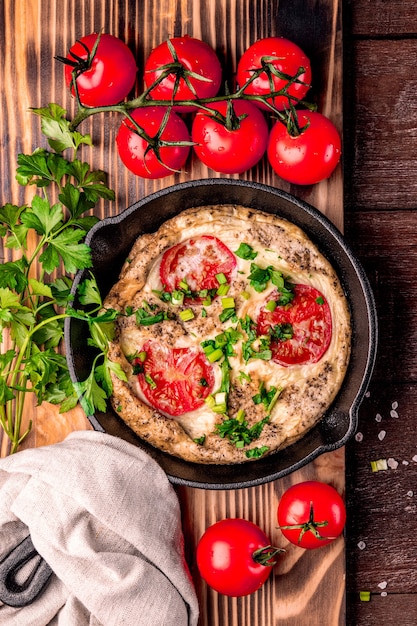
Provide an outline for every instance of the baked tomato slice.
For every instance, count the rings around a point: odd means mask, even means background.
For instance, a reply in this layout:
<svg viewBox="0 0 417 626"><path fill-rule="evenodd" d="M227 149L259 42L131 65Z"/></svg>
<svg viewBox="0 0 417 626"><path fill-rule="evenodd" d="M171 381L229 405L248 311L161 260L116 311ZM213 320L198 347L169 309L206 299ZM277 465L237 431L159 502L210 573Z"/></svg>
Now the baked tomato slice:
<svg viewBox="0 0 417 626"><path fill-rule="evenodd" d="M160 266L160 278L162 283L167 291L182 289L185 284L188 290L197 294L202 290L218 289L219 285L218 276L223 274L229 284L237 263L235 256L221 240L211 235L203 235L189 239L174 246L166 251L162 258Z"/></svg>
<svg viewBox="0 0 417 626"><path fill-rule="evenodd" d="M328 348L332 337L332 318L329 305L321 292L311 286L303 284L296 284L294 288L294 297L292 301L284 306L278 304L274 310L267 303L280 300L278 292L269 296L268 300L262 308L257 320L257 335L271 335L271 347L273 361L284 366L318 362Z"/></svg>
<svg viewBox="0 0 417 626"><path fill-rule="evenodd" d="M136 360L135 365L139 368L138 381L141 389L145 397L151 406L169 416L178 416L197 409L203 404L206 397L212 392L214 384L214 377L213 368L206 358L203 352L192 348L170 348L154 340L148 340L141 349L143 360Z"/></svg>

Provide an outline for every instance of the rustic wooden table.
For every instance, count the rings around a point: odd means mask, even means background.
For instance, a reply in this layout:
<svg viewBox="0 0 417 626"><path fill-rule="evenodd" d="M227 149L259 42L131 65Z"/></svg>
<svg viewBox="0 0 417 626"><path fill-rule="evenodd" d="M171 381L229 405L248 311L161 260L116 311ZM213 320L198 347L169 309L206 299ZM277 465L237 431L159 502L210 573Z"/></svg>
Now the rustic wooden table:
<svg viewBox="0 0 417 626"><path fill-rule="evenodd" d="M186 33L204 39L215 48L230 76L242 51L255 39L280 34L296 41L312 59L319 110L329 115L344 133L344 172L340 165L330 180L311 188L290 187L273 174L264 162L241 177L283 188L317 207L338 226L363 262L375 292L381 331L379 354L368 396L361 407L358 437L344 449L323 456L291 476L260 487L233 491L205 491L182 487L177 489L183 512L187 556L195 581L201 608L200 626L284 626L389 625L410 626L417 623L417 571L415 560L417 450L413 432L413 406L417 391L417 352L413 338L416 296L414 275L417 235L413 221L417 198L417 176L415 170L415 70L417 59L417 11L412 0L355 0L278 0L200 0L196 2L177 0L128 0L95 2L91 0L1 0L0 47L3 62L0 67L0 181L0 202L22 203L30 197L13 180L17 154L44 144L37 119L27 109L56 101L71 112L73 105L64 86L62 68L52 58L65 52L76 38L100 28L124 39L136 54L140 68L152 47L168 37ZM307 477L328 481L346 495L348 513L347 536L313 553L291 548L261 591L244 599L227 599L206 588L195 570L194 547L206 526L223 517L244 516L258 523L274 537L276 503L284 488ZM128 174L117 160L114 144L118 121L112 116L87 122L83 130L91 129L96 148L87 156L108 173L117 198L113 205L100 205L98 217L117 213L148 193L188 178L203 178L217 175L193 161L188 164L186 173L158 181L143 181ZM80 410L62 416L48 406L27 408L36 420L26 446L38 446L61 440L71 430L89 427ZM372 473L369 461L379 458L392 459L388 471ZM371 602L359 601L360 590L371 591Z"/></svg>

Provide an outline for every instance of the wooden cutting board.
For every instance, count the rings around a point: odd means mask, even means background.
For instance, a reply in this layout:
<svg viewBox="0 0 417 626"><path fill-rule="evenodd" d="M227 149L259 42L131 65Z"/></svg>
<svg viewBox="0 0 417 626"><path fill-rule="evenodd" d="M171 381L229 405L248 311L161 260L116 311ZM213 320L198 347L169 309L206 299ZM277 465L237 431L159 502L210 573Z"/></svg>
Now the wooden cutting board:
<svg viewBox="0 0 417 626"><path fill-rule="evenodd" d="M39 120L28 112L29 107L45 106L49 102L58 102L71 113L73 104L64 85L62 67L53 60L54 55L65 55L72 42L85 34L102 29L124 39L136 54L140 72L145 58L153 47L169 37L186 33L204 40L215 48L230 77L243 50L257 39L269 36L285 36L299 44L311 59L313 70L313 95L320 111L329 116L342 129L342 43L341 0L145 0L93 1L18 0L5 4L3 30L7 34L0 72L1 95L0 140L1 203L30 201L29 191L24 192L13 180L18 152L30 152L44 143L39 131ZM201 609L200 626L333 626L345 624L345 546L343 537L317 551L310 552L287 545L277 530L276 511L279 496L290 484L307 479L316 479L331 483L344 493L344 449L325 455L284 479L250 489L219 491L176 487L183 513L186 555L195 581ZM209 589L199 578L195 565L195 546L207 526L224 517L244 517L260 525L274 543L288 549L263 588L253 595L239 599L229 599ZM110 206L103 203L96 212L100 218L119 212L140 198L161 188L185 180L219 176L194 160L189 162L186 172L159 181L145 181L128 174L117 158L115 143L118 121L114 115L103 115L85 123L81 130L92 133L95 147L86 157L108 173L110 186L116 191L117 202ZM341 165L329 180L312 187L300 188L286 184L263 162L240 177L265 183L288 191L308 202L327 215L339 229L343 230L343 182ZM33 431L24 446L32 447L60 441L72 430L91 428L80 408L62 416L55 407L44 405L36 409L28 400L26 416L34 419Z"/></svg>

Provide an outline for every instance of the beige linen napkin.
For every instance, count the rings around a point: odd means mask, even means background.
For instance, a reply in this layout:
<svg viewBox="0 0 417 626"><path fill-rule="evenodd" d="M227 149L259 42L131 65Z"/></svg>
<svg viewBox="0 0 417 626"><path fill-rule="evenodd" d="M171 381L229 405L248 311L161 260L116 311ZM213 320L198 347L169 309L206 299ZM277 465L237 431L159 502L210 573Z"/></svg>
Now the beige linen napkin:
<svg viewBox="0 0 417 626"><path fill-rule="evenodd" d="M177 497L164 472L154 460L138 448L122 440L103 433L89 431L72 433L61 443L21 452L0 461L0 559L29 534L35 547L51 567L54 573L48 586L32 604L21 608L13 608L0 603L0 623L9 626L85 626L135 626L196 626L198 619L198 605L194 589L184 558L180 510Z"/></svg>

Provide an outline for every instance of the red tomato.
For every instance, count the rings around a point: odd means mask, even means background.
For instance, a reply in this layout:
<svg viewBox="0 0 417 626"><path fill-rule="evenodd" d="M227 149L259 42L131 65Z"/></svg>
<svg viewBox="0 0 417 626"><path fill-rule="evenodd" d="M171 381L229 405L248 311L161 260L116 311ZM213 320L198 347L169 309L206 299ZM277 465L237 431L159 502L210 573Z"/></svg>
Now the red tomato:
<svg viewBox="0 0 417 626"><path fill-rule="evenodd" d="M155 140L155 146L151 146L147 139L140 136L136 131L133 123L126 118L120 126L116 139L119 156L126 167L138 176L151 179L165 177L171 175L183 166L189 154L190 145L164 145L164 142L190 142L190 136L185 123L175 112L171 111L165 127L163 127L165 114L168 110L163 107L146 107L133 110L131 116L144 131L148 137Z"/></svg>
<svg viewBox="0 0 417 626"><path fill-rule="evenodd" d="M294 288L295 297L290 303L283 306L279 305L272 311L262 308L257 319L257 335L264 335L271 334L272 338L270 347L272 351L272 360L284 366L306 363L315 363L321 358L328 348L332 337L332 320L330 308L323 295L316 289L308 285L296 284ZM292 338L286 339L274 338L274 326L290 324L293 334ZM279 293L275 292L267 301L277 300Z"/></svg>
<svg viewBox="0 0 417 626"><path fill-rule="evenodd" d="M299 46L285 38L271 37L258 40L245 51L238 64L237 71L237 81L240 87L246 84L255 71L263 67L262 61L271 62L274 68L280 73L292 77L296 76L300 68L306 70L288 88L286 93L291 97L291 103L295 105L304 98L309 89L311 80L311 68L309 59L299 47ZM265 70L244 89L246 94L265 96L271 92L271 81L273 91L280 91L288 85L289 79L283 76L269 75ZM285 94L268 99L277 109L282 110L288 108L289 100ZM268 109L264 103L257 103L261 108Z"/></svg>
<svg viewBox="0 0 417 626"><path fill-rule="evenodd" d="M285 492L279 502L277 515L280 528L285 537L292 543L304 548L313 549L329 544L342 533L346 520L346 509L342 497L331 485L317 481L306 481L292 486Z"/></svg>
<svg viewBox="0 0 417 626"><path fill-rule="evenodd" d="M140 361L143 371L138 376L139 385L149 404L158 410L170 416L178 416L198 408L204 403L204 399L211 393L214 383L214 376L212 367L207 360L203 352L190 348L170 348L153 340L148 340L141 349L146 355L145 361Z"/></svg>
<svg viewBox="0 0 417 626"><path fill-rule="evenodd" d="M214 236L202 235L178 244L167 250L162 257L160 268L160 280L168 292L179 288L181 281L186 283L190 291L195 292L207 289L217 289L220 285L215 275L224 274L229 283L237 264L235 256L224 243Z"/></svg>
<svg viewBox="0 0 417 626"><path fill-rule="evenodd" d="M276 561L275 557L282 550L272 547L265 533L255 524L244 519L235 518L221 520L208 528L199 541L196 555L198 568L202 577L210 587L222 594L229 596L243 596L253 593L263 585L269 576L272 568Z"/></svg>
<svg viewBox="0 0 417 626"><path fill-rule="evenodd" d="M269 161L273 169L283 180L300 185L309 185L317 183L329 177L337 166L341 155L341 141L339 133L333 123L325 116L317 112L298 111L298 119L300 128L309 125L297 135L291 134L282 122L276 122L270 133L267 152Z"/></svg>
<svg viewBox="0 0 417 626"><path fill-rule="evenodd" d="M135 58L128 46L120 39L109 34L102 34L96 51L91 59L91 53L99 35L94 33L83 37L72 45L65 61L65 77L67 85L71 85L73 69L77 69L79 73L76 81L78 93L82 104L89 107L105 106L119 103L128 95L135 83L137 70ZM71 89L73 95L75 90Z"/></svg>
<svg viewBox="0 0 417 626"><path fill-rule="evenodd" d="M147 89L157 82L150 92L150 96L156 100L192 100L212 97L216 95L221 85L222 75L222 70L220 62L214 50L206 43L198 39L186 36L172 38L153 49L145 63L144 81ZM166 77L160 80L163 73L167 70L166 66L172 64L172 72L168 73ZM185 111L194 109L188 106L181 108ZM174 50L169 49L171 45Z"/></svg>
<svg viewBox="0 0 417 626"><path fill-rule="evenodd" d="M206 165L217 172L229 174L236 173L241 173L253 167L262 157L266 150L268 141L268 129L266 121L263 115L255 105L248 101L240 100L233 100L233 115L230 128L206 111L200 111L196 114L192 128L192 139L195 144L194 149L199 159ZM218 111L226 118L228 105L226 101L210 104L209 108L214 111Z"/></svg>

